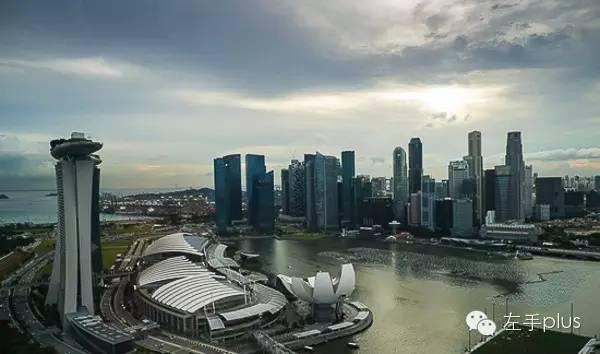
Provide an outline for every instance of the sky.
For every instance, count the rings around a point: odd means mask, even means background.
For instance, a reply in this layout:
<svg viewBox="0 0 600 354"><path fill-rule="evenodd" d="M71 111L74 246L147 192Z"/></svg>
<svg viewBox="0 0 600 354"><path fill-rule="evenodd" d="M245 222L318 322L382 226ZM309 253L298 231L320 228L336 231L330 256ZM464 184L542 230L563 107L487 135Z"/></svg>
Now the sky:
<svg viewBox="0 0 600 354"><path fill-rule="evenodd" d="M406 148L411 137L419 136L423 143L425 172L439 179L446 178L448 162L466 156L468 131L481 130L485 168L503 163L507 131L522 130L525 159L541 175L600 175L600 2L596 0L368 0L324 1L320 0L192 1L30 1L6 0L0 1L0 189L52 188L53 162L49 154L49 140L80 131L103 143L102 186L108 188L213 186L212 158L233 152L266 154L268 169L278 171L310 151L339 156L342 150L356 150L357 173L383 177L392 175L392 151L397 145Z"/></svg>

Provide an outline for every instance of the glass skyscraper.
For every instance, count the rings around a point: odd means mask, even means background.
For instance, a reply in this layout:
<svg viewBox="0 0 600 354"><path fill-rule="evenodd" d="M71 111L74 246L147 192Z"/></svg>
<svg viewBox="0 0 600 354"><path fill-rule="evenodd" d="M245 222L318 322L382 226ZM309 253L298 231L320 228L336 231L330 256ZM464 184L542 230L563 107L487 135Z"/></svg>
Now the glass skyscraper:
<svg viewBox="0 0 600 354"><path fill-rule="evenodd" d="M408 177L407 170L406 151L401 147L396 147L393 152L393 191L394 211L395 217L399 222L404 223L406 222L406 214L405 207L408 201Z"/></svg>
<svg viewBox="0 0 600 354"><path fill-rule="evenodd" d="M323 155L317 152L315 156L314 169L315 212L318 229L329 229L338 228L339 224L338 215L338 186L339 162L336 157Z"/></svg>
<svg viewBox="0 0 600 354"><path fill-rule="evenodd" d="M343 151L341 155L342 163L342 209L343 213L341 218L346 221L352 221L353 217L354 200L353 195L353 179L355 176L355 151Z"/></svg>
<svg viewBox="0 0 600 354"><path fill-rule="evenodd" d="M225 232L227 227L230 226L232 221L242 219L242 204L241 181L241 158L239 154L234 154L214 159L214 175L215 195L216 217L217 228L219 232Z"/></svg>
<svg viewBox="0 0 600 354"><path fill-rule="evenodd" d="M254 192L253 184L256 179L263 176L266 172L265 159L264 155L246 154L245 157L245 176L246 184L247 216L248 220L251 225L255 225L256 219L255 201L253 200Z"/></svg>
<svg viewBox="0 0 600 354"><path fill-rule="evenodd" d="M261 176L257 176L253 181L253 203L254 221L253 225L256 229L266 231L272 231L274 228L274 176L273 171L269 171Z"/></svg>
<svg viewBox="0 0 600 354"><path fill-rule="evenodd" d="M422 144L419 138L412 138L409 143L409 194L420 192L422 188L423 162L422 157L423 152L422 149Z"/></svg>
<svg viewBox="0 0 600 354"><path fill-rule="evenodd" d="M509 167L511 176L509 194L508 199L509 207L507 211L507 216L509 220L524 220L525 216L525 189L524 185L525 181L525 167L523 159L523 153L521 137L521 132L508 132L506 150L505 165Z"/></svg>

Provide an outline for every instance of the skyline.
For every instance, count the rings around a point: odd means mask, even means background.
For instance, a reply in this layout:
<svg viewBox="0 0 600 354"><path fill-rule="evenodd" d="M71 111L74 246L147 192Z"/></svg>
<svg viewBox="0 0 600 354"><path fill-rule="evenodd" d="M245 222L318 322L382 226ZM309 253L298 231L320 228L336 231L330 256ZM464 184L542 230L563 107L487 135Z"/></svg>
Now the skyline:
<svg viewBox="0 0 600 354"><path fill-rule="evenodd" d="M52 187L53 168L47 145L51 138L82 130L105 144L102 187L130 187L212 186L212 158L232 153L265 155L267 167L276 171L275 181L291 159L317 151L338 156L342 150L356 150L356 172L376 176L392 176L392 150L399 145L407 151L410 138L419 137L423 144L424 173L443 179L449 162L467 155L467 132L481 130L484 169L503 163L507 131L522 131L525 161L543 176L600 175L600 147L592 131L600 122L600 77L596 59L600 51L600 6L593 1L560 1L482 2L467 0L449 8L446 1L412 4L387 2L330 4L317 2L199 3L176 2L143 6L139 2L82 4L70 0L32 6L15 1L0 4L0 183L1 189Z"/></svg>

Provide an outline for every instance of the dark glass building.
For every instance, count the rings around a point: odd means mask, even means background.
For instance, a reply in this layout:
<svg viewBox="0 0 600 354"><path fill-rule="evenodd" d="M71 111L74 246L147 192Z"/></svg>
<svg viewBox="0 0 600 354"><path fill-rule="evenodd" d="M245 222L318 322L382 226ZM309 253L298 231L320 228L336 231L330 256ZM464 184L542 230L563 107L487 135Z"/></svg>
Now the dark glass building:
<svg viewBox="0 0 600 354"><path fill-rule="evenodd" d="M364 204L363 202L368 199L372 197L372 185L369 176L360 175L354 178L353 186L354 190L354 204L356 207L354 210L354 222L355 226L362 226L362 216L364 213L362 209Z"/></svg>
<svg viewBox="0 0 600 354"><path fill-rule="evenodd" d="M565 192L563 186L562 177L543 177L535 179L536 199L536 205L550 205L550 219L561 218L565 217Z"/></svg>
<svg viewBox="0 0 600 354"><path fill-rule="evenodd" d="M443 199L439 199L435 201L435 230L439 235L444 236L450 236L452 231L453 223L453 200L450 198L445 198Z"/></svg>
<svg viewBox="0 0 600 354"><path fill-rule="evenodd" d="M281 169L281 206L283 214L289 214L290 198L289 199L290 193L290 188L289 169Z"/></svg>
<svg viewBox="0 0 600 354"><path fill-rule="evenodd" d="M421 183L422 183L423 167L422 155L423 153L422 148L422 144L419 138L412 138L409 143L409 194L420 192L422 188Z"/></svg>
<svg viewBox="0 0 600 354"><path fill-rule="evenodd" d="M492 211L495 210L495 201L496 169L488 169L484 171L484 178L483 185L484 183L483 192L483 204L484 216L483 214L484 220L488 211Z"/></svg>
<svg viewBox="0 0 600 354"><path fill-rule="evenodd" d="M496 222L506 222L504 221L514 220L515 214L513 208L514 206L510 199L515 195L512 191L512 175L510 166L495 166L495 181L496 179L495 188L495 218Z"/></svg>
<svg viewBox="0 0 600 354"><path fill-rule="evenodd" d="M274 228L274 213L275 209L274 204L274 174L272 170L260 176L256 176L252 182L253 186L253 203L254 221L253 225L256 229L264 231L272 231Z"/></svg>
<svg viewBox="0 0 600 354"><path fill-rule="evenodd" d="M289 174L289 215L299 217L305 215L305 200L306 196L305 187L306 180L305 175L305 169L304 164L297 160L292 160L288 168Z"/></svg>
<svg viewBox="0 0 600 354"><path fill-rule="evenodd" d="M240 220L242 216L241 169L241 158L239 154L234 154L214 159L214 175L215 195L216 217L217 228L219 232L225 232L227 227L230 226L233 220Z"/></svg>
<svg viewBox="0 0 600 354"><path fill-rule="evenodd" d="M354 203L353 192L353 179L355 176L355 151L343 151L341 155L342 165L342 188L341 192L342 212L342 220L347 221L351 221L353 218L353 209Z"/></svg>
<svg viewBox="0 0 600 354"><path fill-rule="evenodd" d="M508 132L507 139L505 163L510 169L510 185L508 199L508 207L506 210L506 220L524 220L526 207L525 206L525 169L523 158L523 152L521 136L521 132L515 132Z"/></svg>
<svg viewBox="0 0 600 354"><path fill-rule="evenodd" d="M305 185L305 225L307 229L312 230L317 230L317 225L315 191L315 154L305 154L304 157Z"/></svg>
<svg viewBox="0 0 600 354"><path fill-rule="evenodd" d="M254 192L253 188L254 180L258 178L263 176L266 172L265 159L264 155L248 154L245 156L246 182L247 216L248 220L251 225L255 225L256 221L256 216L255 201L253 200Z"/></svg>
<svg viewBox="0 0 600 354"><path fill-rule="evenodd" d="M360 207L360 224L363 226L368 226L379 225L386 229L388 228L390 222L394 221L393 199L388 197L379 198L375 197L370 197L372 198L362 199Z"/></svg>

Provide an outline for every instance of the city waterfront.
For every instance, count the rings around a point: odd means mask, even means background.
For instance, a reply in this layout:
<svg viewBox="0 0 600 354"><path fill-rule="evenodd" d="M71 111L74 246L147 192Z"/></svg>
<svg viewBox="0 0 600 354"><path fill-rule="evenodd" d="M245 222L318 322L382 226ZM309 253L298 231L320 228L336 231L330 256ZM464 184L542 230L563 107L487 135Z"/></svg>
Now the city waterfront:
<svg viewBox="0 0 600 354"><path fill-rule="evenodd" d="M570 315L570 305L574 303L575 315L581 317L582 326L574 333L591 336L600 332L600 285L596 280L600 275L600 266L594 262L538 257L529 261L503 260L491 259L468 251L407 244L388 244L353 239L328 238L308 241L261 239L246 239L236 242L242 251L261 253L261 270L271 274L282 273L297 276L309 276L320 269L335 273L341 262L349 260L356 266L357 286L352 298L366 304L374 313L374 322L370 329L355 337L316 346L316 353L348 353L357 351L347 347L347 342L354 341L360 345L359 353L431 353L435 354L462 353L469 341L464 319L466 314L475 309L487 310L489 317L495 317L497 323L503 323L507 298L509 311L521 317L521 322L529 313L543 316ZM480 337L472 335L472 343L476 343Z"/></svg>

